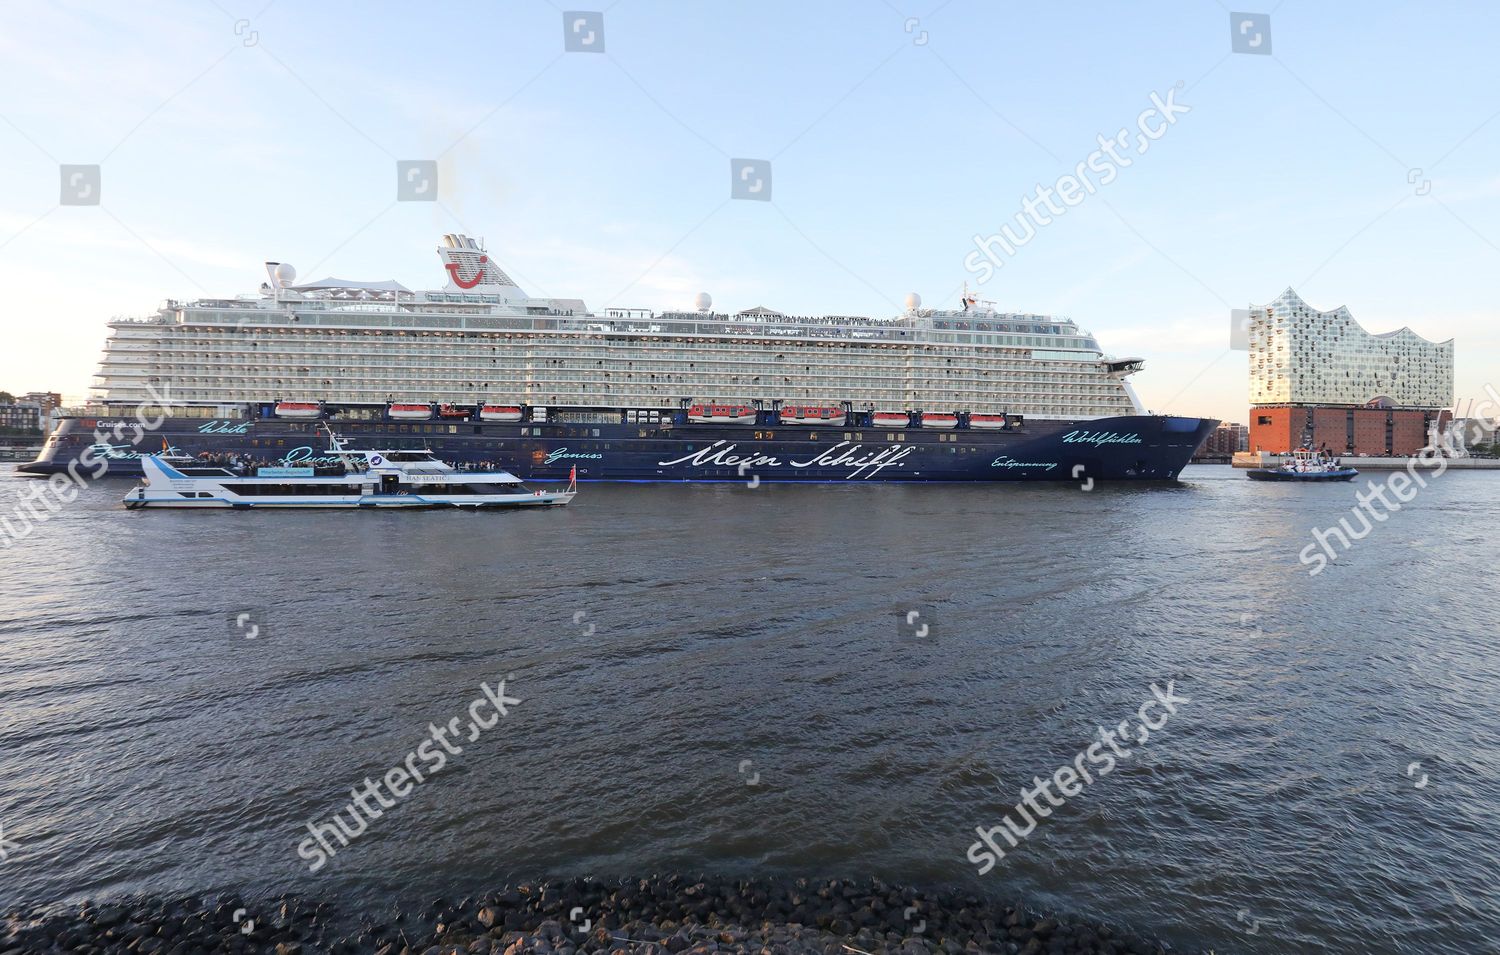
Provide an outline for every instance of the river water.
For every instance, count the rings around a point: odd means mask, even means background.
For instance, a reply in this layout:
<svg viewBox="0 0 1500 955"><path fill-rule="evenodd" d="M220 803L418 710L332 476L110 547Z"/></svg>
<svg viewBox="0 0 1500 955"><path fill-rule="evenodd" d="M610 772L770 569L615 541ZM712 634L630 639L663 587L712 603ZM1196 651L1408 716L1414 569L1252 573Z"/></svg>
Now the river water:
<svg viewBox="0 0 1500 955"><path fill-rule="evenodd" d="M1495 582L1500 474L1449 471L1314 577L1298 558L1312 531L1349 516L1357 487L1256 484L1226 467L1192 467L1172 487L588 485L567 509L506 513L125 512L117 503L128 484L104 480L0 553L0 831L6 841L0 906L143 893L233 890L253 897L287 890L365 906L474 890L527 876L696 872L865 877L971 889L1226 952L1494 952L1500 933L1500 765ZM515 705L314 872L297 846L350 801L350 789L387 772L502 678ZM986 874L968 856L978 827L998 827L1035 779L1078 764L1097 771ZM1103 728L1128 720L1169 681L1182 703L1149 711L1156 728L1106 775L1084 755ZM32 481L0 471L0 518Z"/></svg>

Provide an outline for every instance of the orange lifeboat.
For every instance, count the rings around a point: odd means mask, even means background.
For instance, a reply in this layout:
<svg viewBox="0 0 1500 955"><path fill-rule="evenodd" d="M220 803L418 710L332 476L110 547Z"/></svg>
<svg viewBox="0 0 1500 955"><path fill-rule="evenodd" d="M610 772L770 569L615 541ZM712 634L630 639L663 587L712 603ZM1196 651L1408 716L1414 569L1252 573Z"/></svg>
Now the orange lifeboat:
<svg viewBox="0 0 1500 955"><path fill-rule="evenodd" d="M927 428L950 429L955 428L958 422L957 415L949 413L923 413L921 417L922 426Z"/></svg>
<svg viewBox="0 0 1500 955"><path fill-rule="evenodd" d="M320 416L321 412L319 404L311 402L297 402L283 401L276 404L274 412L278 417L289 418L315 418Z"/></svg>
<svg viewBox="0 0 1500 955"><path fill-rule="evenodd" d="M780 422L785 425L812 425L825 424L837 426L843 424L846 416L843 408L830 406L783 406L780 410Z"/></svg>
<svg viewBox="0 0 1500 955"><path fill-rule="evenodd" d="M689 422L700 423L737 424L754 424L758 416L754 407L744 405L696 404L689 407L687 414Z"/></svg>
<svg viewBox="0 0 1500 955"><path fill-rule="evenodd" d="M431 405L411 403L392 403L389 408L389 416L394 419L415 420L426 420L432 418L432 410Z"/></svg>
<svg viewBox="0 0 1500 955"><path fill-rule="evenodd" d="M1006 419L1005 415L985 414L970 414L969 420L970 427L974 429L1002 429L1006 427Z"/></svg>
<svg viewBox="0 0 1500 955"><path fill-rule="evenodd" d="M903 412L875 412L872 417L872 422L875 427L890 428L907 428L910 424L910 414Z"/></svg>
<svg viewBox="0 0 1500 955"><path fill-rule="evenodd" d="M481 420L493 422L519 422L522 417L522 409L517 406L507 406L495 404L486 404L481 407L480 414Z"/></svg>

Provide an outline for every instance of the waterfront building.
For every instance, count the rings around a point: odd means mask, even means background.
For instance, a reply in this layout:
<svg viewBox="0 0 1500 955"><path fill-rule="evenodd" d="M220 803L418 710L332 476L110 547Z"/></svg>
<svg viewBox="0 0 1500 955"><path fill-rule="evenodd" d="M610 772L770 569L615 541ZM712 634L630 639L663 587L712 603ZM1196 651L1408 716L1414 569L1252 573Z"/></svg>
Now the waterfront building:
<svg viewBox="0 0 1500 955"><path fill-rule="evenodd" d="M61 408L63 401L61 393L53 392L29 392L19 397L18 402L35 404L40 407L42 416L45 421L53 412Z"/></svg>
<svg viewBox="0 0 1500 955"><path fill-rule="evenodd" d="M1430 427L1443 424L1453 399L1454 342L1432 342L1405 328L1378 334L1366 331L1345 307L1323 312L1311 307L1289 288L1271 304L1250 308L1250 389L1251 419L1248 450L1280 453L1306 446L1347 454L1410 455L1424 447Z"/></svg>
<svg viewBox="0 0 1500 955"><path fill-rule="evenodd" d="M29 402L0 403L0 432L12 434L31 434L38 433L42 430L44 418L40 404Z"/></svg>
<svg viewBox="0 0 1500 955"><path fill-rule="evenodd" d="M1236 452L1248 450L1249 430L1246 424L1223 422L1210 435L1193 459L1196 463L1228 463Z"/></svg>

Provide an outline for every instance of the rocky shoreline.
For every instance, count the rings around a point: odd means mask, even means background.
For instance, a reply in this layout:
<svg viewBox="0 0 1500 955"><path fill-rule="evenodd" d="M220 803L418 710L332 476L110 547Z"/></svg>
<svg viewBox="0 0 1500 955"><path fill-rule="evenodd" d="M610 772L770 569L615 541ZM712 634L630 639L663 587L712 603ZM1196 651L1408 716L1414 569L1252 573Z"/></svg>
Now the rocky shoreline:
<svg viewBox="0 0 1500 955"><path fill-rule="evenodd" d="M326 902L286 896L255 905L226 896L200 896L171 900L133 898L64 909L54 907L7 913L0 955L61 952L86 954L193 955L200 953L303 955L320 952L390 955L456 955L466 953L570 955L611 952L645 955L689 953L813 953L817 955L1007 953L1013 955L1166 955L1173 948L1103 924L1057 918L955 892L932 892L870 880L776 880L667 876L613 881L562 879L522 884L462 901L439 899L418 910L399 911L386 918L347 913Z"/></svg>

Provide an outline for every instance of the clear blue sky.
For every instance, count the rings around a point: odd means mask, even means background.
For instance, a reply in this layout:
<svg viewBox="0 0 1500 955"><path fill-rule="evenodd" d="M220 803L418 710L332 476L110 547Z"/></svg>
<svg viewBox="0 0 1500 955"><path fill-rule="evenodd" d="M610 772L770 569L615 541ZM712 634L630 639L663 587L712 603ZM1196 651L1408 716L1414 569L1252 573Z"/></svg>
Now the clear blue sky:
<svg viewBox="0 0 1500 955"><path fill-rule="evenodd" d="M220 0L153 4L11 2L0 6L0 282L0 389L85 392L112 316L148 314L162 298L253 291L267 259L293 262L303 277L394 278L416 289L442 285L434 244L440 232L465 230L487 238L492 255L531 293L584 298L591 306L675 307L708 290L720 307L891 316L910 290L932 305L954 303L974 235L995 233L1038 183L1053 184L1170 88L1190 110L1116 178L1040 232L980 292L1004 308L1072 315L1114 353L1148 359L1135 383L1151 408L1246 420L1246 356L1226 353L1228 308L1269 301L1290 284L1317 308L1345 305L1373 332L1407 325L1431 339L1457 338L1459 397L1500 379L1495 276L1500 273L1500 72L1500 9L1491 4L1269 1L1271 55L1231 54L1230 9L1210 0L1124 5L979 2L663 3L650 0L379 3ZM441 203L394 202L397 159L439 159ZM729 201L731 157L773 160L773 202ZM564 53L563 9L603 7L605 54ZM59 206L59 163L101 163L101 206Z"/></svg>

